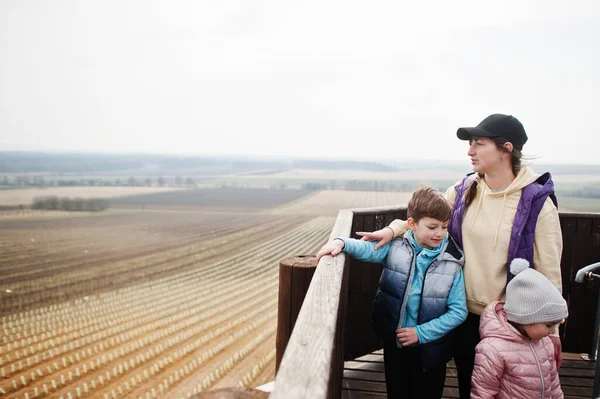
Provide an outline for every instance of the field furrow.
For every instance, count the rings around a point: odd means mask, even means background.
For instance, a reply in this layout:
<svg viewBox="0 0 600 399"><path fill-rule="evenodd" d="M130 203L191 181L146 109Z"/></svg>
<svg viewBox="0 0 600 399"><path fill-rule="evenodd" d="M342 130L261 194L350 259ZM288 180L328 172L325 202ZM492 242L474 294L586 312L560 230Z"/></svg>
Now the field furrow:
<svg viewBox="0 0 600 399"><path fill-rule="evenodd" d="M199 258L197 252L190 248L188 259L175 250L163 251L161 265L170 257L182 261L194 259L192 268L112 291L107 291L48 307L41 307L3 317L0 351L0 387L7 398L42 397L187 397L193 393L231 383L248 385L258 378L273 378L274 370L273 358L278 274L278 260L288 256L314 252L326 241L333 223L333 218L317 218L285 230L277 230L277 224L269 224L267 236L260 230L254 231L252 245L243 245L235 239L222 244L219 249L228 256L217 262L212 257Z"/></svg>

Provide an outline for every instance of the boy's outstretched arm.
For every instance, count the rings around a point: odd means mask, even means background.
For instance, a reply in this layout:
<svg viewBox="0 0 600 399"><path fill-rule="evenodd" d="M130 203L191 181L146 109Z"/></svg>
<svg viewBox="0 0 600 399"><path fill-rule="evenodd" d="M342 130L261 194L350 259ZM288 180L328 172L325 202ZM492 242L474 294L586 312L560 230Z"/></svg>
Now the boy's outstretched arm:
<svg viewBox="0 0 600 399"><path fill-rule="evenodd" d="M465 291L463 273L462 268L454 278L448 298L448 309L443 315L427 322L419 325L416 328L419 338L421 344L433 341L440 338L461 324L466 320L467 314L466 296Z"/></svg>
<svg viewBox="0 0 600 399"><path fill-rule="evenodd" d="M472 376L472 380L471 399L494 399L498 393L502 376L504 372L504 362L500 355L493 346L483 341L476 346L476 352L474 368Z"/></svg>
<svg viewBox="0 0 600 399"><path fill-rule="evenodd" d="M376 246L377 242L368 242L350 238L336 238L321 248L317 255L317 262L323 255L330 255L334 256L338 254L342 251L355 258L362 261L378 263L384 263L389 252L390 244L387 244L379 250L375 251L374 247Z"/></svg>

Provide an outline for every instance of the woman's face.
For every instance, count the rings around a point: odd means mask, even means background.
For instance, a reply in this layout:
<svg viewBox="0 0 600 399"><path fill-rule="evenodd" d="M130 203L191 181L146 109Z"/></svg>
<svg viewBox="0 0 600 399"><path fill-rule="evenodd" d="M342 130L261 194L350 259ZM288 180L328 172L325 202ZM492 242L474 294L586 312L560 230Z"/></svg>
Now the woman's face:
<svg viewBox="0 0 600 399"><path fill-rule="evenodd" d="M470 146L467 155L470 157L473 170L478 173L489 173L504 166L502 161L503 153L505 158L507 155L498 149L495 143L489 139L490 138L474 136L469 140Z"/></svg>

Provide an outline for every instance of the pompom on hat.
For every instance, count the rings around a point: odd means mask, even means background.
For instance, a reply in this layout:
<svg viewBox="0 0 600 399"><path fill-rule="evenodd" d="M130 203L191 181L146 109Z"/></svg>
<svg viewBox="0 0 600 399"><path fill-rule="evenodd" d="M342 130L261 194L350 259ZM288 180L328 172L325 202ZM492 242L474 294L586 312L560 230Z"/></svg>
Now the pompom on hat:
<svg viewBox="0 0 600 399"><path fill-rule="evenodd" d="M529 261L517 258L512 261L510 265L510 271L515 276L509 283L506 288L506 298L504 308L508 320L523 325L528 324L558 322L568 317L568 308L565 300L558 289L543 275L537 271L529 267Z"/></svg>

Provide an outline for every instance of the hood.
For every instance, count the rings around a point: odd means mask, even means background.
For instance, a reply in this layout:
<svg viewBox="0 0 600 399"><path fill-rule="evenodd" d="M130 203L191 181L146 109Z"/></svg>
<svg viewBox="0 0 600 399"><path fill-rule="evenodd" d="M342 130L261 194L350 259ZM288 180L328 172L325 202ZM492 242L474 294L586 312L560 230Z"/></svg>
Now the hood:
<svg viewBox="0 0 600 399"><path fill-rule="evenodd" d="M493 302L486 307L481 316L479 331L481 338L499 338L510 341L521 342L526 339L519 333L515 327L508 323L503 302Z"/></svg>
<svg viewBox="0 0 600 399"><path fill-rule="evenodd" d="M479 199L476 206L475 215L468 231L470 235L485 197L502 200L502 207L500 212L496 221L496 232L492 247L495 249L497 245L500 226L503 216L505 203L507 197L514 193L519 192L524 188L537 180L543 186L538 194L545 193L554 193L554 185L549 173L542 175L536 174L529 167L523 166L513 181L504 190L493 192L491 190L484 180L477 176L476 179L478 183L478 190L482 190L479 194ZM550 195L555 204L558 205L555 196Z"/></svg>
<svg viewBox="0 0 600 399"><path fill-rule="evenodd" d="M464 265L464 254L462 250L449 233L447 236L447 241L442 253L442 260L447 261L454 261L458 263L462 266Z"/></svg>
<svg viewBox="0 0 600 399"><path fill-rule="evenodd" d="M480 184L486 187L485 194L493 196L502 197L506 195L509 195L515 192L522 190L523 188L537 180L541 175L534 173L529 167L524 166L520 170L516 177L510 184L510 185L503 190L495 192L491 191L483 179L478 180Z"/></svg>

